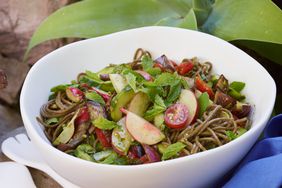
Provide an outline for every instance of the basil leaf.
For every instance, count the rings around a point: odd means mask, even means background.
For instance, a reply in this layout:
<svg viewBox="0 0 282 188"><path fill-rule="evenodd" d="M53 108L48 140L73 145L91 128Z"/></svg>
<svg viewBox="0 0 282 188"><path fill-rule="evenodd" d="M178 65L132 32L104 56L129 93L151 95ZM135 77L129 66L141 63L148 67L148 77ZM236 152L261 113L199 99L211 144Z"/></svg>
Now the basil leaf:
<svg viewBox="0 0 282 188"><path fill-rule="evenodd" d="M98 93L94 92L87 92L86 91L85 96L88 100L91 100L99 103L103 105L105 105L105 101L104 100Z"/></svg>
<svg viewBox="0 0 282 188"><path fill-rule="evenodd" d="M179 82L178 84L171 86L167 97L165 102L166 106L168 106L174 102L175 100L179 98L181 91L181 83Z"/></svg>
<svg viewBox="0 0 282 188"><path fill-rule="evenodd" d="M166 106L162 98L158 95L156 95L155 100L154 106L155 105L165 109L166 107Z"/></svg>
<svg viewBox="0 0 282 188"><path fill-rule="evenodd" d="M115 153L111 150L103 150L105 151L101 151L94 154L93 156L96 161L102 161L106 159L108 157L113 153Z"/></svg>
<svg viewBox="0 0 282 188"><path fill-rule="evenodd" d="M145 71L150 74L150 75L154 77L162 73L161 69L157 67L155 68L150 68Z"/></svg>
<svg viewBox="0 0 282 188"><path fill-rule="evenodd" d="M116 123L117 122L111 121L106 119L101 116L98 117L98 118L92 121L93 125L98 128L104 130L110 130L118 126Z"/></svg>
<svg viewBox="0 0 282 188"><path fill-rule="evenodd" d="M82 159L94 162L94 160L92 156L93 152L94 154L94 149L91 145L87 144L82 144L80 145L76 148L74 152L74 156L75 156Z"/></svg>
<svg viewBox="0 0 282 188"><path fill-rule="evenodd" d="M154 104L153 108L145 112L144 117L145 119L149 121L153 120L154 117L159 114L166 110L166 106L162 98L158 95L156 95L155 98Z"/></svg>
<svg viewBox="0 0 282 188"><path fill-rule="evenodd" d="M245 85L245 84L246 83L242 82L235 81L231 83L229 87L230 88L234 89L235 91L240 92L244 89Z"/></svg>
<svg viewBox="0 0 282 188"><path fill-rule="evenodd" d="M210 101L209 103L209 95L205 92L203 93L202 93L198 99L199 107L199 117L201 117L206 110L209 105Z"/></svg>
<svg viewBox="0 0 282 188"><path fill-rule="evenodd" d="M145 71L147 71L147 70L152 68L154 63L152 59L147 55L143 55L141 61L142 66Z"/></svg>
<svg viewBox="0 0 282 188"><path fill-rule="evenodd" d="M98 74L95 73L88 70L86 70L85 73L87 76L93 80L94 80L98 83L104 82L99 78Z"/></svg>
<svg viewBox="0 0 282 188"><path fill-rule="evenodd" d="M168 73L163 73L159 76L158 76L154 82L155 85L158 86L164 86L175 85L179 83L180 82L180 78L174 74Z"/></svg>
<svg viewBox="0 0 282 188"><path fill-rule="evenodd" d="M184 149L186 145L180 142L176 142L176 143L170 145L166 148L164 149L163 154L161 159L164 160L166 160L172 158L174 156L183 149Z"/></svg>
<svg viewBox="0 0 282 188"><path fill-rule="evenodd" d="M102 161L99 163L106 164L111 164L124 165L128 163L126 158L119 156L118 155L118 154L113 151L112 152L112 153Z"/></svg>

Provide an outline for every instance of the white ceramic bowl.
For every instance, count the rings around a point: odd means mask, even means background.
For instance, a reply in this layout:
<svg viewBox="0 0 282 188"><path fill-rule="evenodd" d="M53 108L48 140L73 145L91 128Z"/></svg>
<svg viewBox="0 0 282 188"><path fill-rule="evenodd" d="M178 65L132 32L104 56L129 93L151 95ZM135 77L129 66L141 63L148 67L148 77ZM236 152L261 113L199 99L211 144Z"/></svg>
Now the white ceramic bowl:
<svg viewBox="0 0 282 188"><path fill-rule="evenodd" d="M255 142L265 126L273 109L276 93L275 83L269 74L259 63L242 51L225 41L204 33L183 29L163 27L144 27L120 32L96 38L73 43L56 50L39 60L32 68L28 74L24 83L20 99L21 112L25 127L31 140L51 167L61 175L72 182L82 187L112 188L127 187L160 187L164 188L177 187L199 187L206 186L210 187L229 170L240 161ZM190 156L151 164L132 166L123 166L96 164L70 156L52 147L35 118L39 113L41 105L45 103L50 93L50 88L58 84L67 83L76 78L77 74L86 70L96 71L111 63L123 63L131 61L134 53L139 46L150 51L154 57L164 54L175 60L179 60L196 56L212 62L214 66L214 72L224 74L231 80L243 81L247 84L244 92L251 103L255 105L252 128L245 134L239 138L223 146Z"/></svg>

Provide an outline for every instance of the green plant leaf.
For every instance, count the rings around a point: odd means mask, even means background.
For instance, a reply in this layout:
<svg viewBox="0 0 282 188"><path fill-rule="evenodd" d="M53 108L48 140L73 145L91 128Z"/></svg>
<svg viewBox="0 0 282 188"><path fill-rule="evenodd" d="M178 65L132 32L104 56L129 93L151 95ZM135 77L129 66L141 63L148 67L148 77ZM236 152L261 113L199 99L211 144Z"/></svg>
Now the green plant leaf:
<svg viewBox="0 0 282 188"><path fill-rule="evenodd" d="M282 64L282 52L281 54L282 48L282 44L271 43L265 42L256 41L244 40L237 40L232 42L233 44L246 47L255 51L260 55L270 60L279 64Z"/></svg>
<svg viewBox="0 0 282 188"><path fill-rule="evenodd" d="M201 25L205 22L209 15L212 9L212 6L214 2L213 0L193 0L192 3L193 9L197 18L197 20L199 24L200 25Z"/></svg>
<svg viewBox="0 0 282 188"><path fill-rule="evenodd" d="M185 17L179 17L181 16L175 17L167 17L162 19L155 24L155 25L162 26L169 26L182 28L196 30L198 29L197 24L197 22L195 14L193 10L194 9L190 9L188 13Z"/></svg>
<svg viewBox="0 0 282 188"><path fill-rule="evenodd" d="M282 44L282 29L281 24L282 16L282 11L274 3L269 0L227 0L217 0L214 5L209 17L202 27L203 31L219 37L229 41L242 39L276 43Z"/></svg>
<svg viewBox="0 0 282 188"><path fill-rule="evenodd" d="M169 8L177 12L180 16L184 17L191 8L192 8L193 4L193 0L157 0Z"/></svg>
<svg viewBox="0 0 282 188"><path fill-rule="evenodd" d="M51 15L37 28L30 41L26 54L28 53L31 48L45 41L65 37L70 37L89 38L127 29L152 25L162 18L170 16L177 16L178 14L170 8L157 1L151 0L120 0L116 1L94 0L86 0L76 3L75 3L60 9Z"/></svg>
<svg viewBox="0 0 282 188"><path fill-rule="evenodd" d="M98 118L92 121L92 123L94 126L100 128L98 129L106 130L110 130L118 126L117 125L114 121L107 120L106 118L105 118L101 116L98 117Z"/></svg>

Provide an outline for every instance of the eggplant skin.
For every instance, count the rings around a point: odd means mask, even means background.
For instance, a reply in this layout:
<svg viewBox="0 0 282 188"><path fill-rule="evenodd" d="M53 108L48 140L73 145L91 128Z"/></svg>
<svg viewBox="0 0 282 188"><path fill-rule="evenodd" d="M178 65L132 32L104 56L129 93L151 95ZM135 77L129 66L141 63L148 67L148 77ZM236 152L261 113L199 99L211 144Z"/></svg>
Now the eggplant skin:
<svg viewBox="0 0 282 188"><path fill-rule="evenodd" d="M215 94L214 102L219 105L220 105L225 108L230 110L231 109L235 106L236 102L236 100L230 96L220 91L217 91Z"/></svg>

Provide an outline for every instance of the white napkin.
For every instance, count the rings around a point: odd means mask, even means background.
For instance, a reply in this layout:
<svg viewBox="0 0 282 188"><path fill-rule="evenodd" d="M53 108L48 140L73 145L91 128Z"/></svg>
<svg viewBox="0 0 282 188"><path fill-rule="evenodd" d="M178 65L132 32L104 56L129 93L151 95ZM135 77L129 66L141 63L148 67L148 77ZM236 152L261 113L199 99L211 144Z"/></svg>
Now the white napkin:
<svg viewBox="0 0 282 188"><path fill-rule="evenodd" d="M0 181L1 187L10 188L36 188L30 173L26 166L20 164L15 162L1 162L0 165Z"/></svg>

